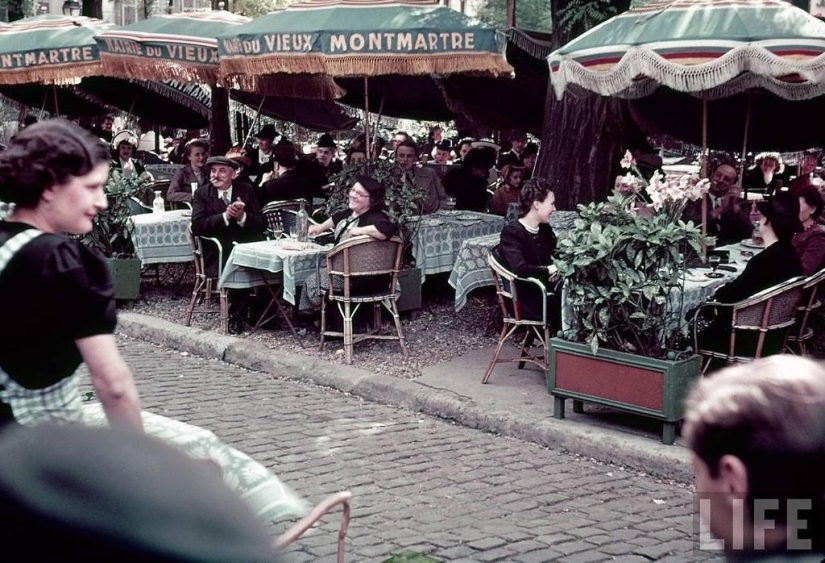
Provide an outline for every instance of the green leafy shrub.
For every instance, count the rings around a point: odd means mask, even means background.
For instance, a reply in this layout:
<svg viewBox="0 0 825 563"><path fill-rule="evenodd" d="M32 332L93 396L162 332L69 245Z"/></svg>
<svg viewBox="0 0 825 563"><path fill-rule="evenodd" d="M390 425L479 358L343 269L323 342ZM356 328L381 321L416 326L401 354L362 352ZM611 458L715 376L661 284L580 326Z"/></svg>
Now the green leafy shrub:
<svg viewBox="0 0 825 563"><path fill-rule="evenodd" d="M131 202L133 197L141 200L150 189L147 180L137 177L126 178L118 170L113 170L104 188L108 202L108 207L97 215L94 221L92 230L81 238L82 242L102 252L106 257L121 258L133 257L136 253L132 237L134 226L132 219Z"/></svg>

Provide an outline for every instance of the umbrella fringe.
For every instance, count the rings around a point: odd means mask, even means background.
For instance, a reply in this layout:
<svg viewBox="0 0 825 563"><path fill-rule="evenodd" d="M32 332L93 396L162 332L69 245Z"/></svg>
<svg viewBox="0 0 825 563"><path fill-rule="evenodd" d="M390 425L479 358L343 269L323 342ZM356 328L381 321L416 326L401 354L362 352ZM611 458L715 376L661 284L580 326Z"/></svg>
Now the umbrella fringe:
<svg viewBox="0 0 825 563"><path fill-rule="evenodd" d="M201 101L184 92L178 91L174 88L165 84L152 81L148 81L141 84L148 89L153 91L171 100L180 105L192 110L205 117L211 117L211 99L209 107Z"/></svg>
<svg viewBox="0 0 825 563"><path fill-rule="evenodd" d="M0 84L7 85L35 83L50 84L76 84L81 78L101 74L101 64L97 61L87 63L73 63L64 67L54 66L49 68L37 67L15 70L4 70L0 75Z"/></svg>
<svg viewBox="0 0 825 563"><path fill-rule="evenodd" d="M518 29L513 28L508 31L508 41L526 53L537 59L544 59L552 53L554 49L551 44L535 39Z"/></svg>
<svg viewBox="0 0 825 563"><path fill-rule="evenodd" d="M341 98L346 94L346 90L340 87L331 77L318 74L289 74L282 73L275 74L223 76L219 83L225 87L272 96L327 100L331 100Z"/></svg>
<svg viewBox="0 0 825 563"><path fill-rule="evenodd" d="M815 81L825 74L825 54L801 63L778 57L763 47L756 45L747 45L730 51L712 62L691 66L666 60L650 49L637 48L629 52L609 71L590 70L570 59L561 59L557 70L551 73L551 79L557 98L561 99L568 84L575 84L602 95L611 96L632 91L633 84L642 76L678 91L691 92L710 90L721 86L745 72L771 77L798 75L804 80ZM788 99L807 99L818 95L819 89L795 88L793 83L781 88L782 82L774 78L777 94ZM547 60L552 66L555 61L551 55Z"/></svg>
<svg viewBox="0 0 825 563"><path fill-rule="evenodd" d="M153 60L142 57L134 57L122 56L112 57L104 55L101 58L104 73L110 76L129 79L141 79L150 81L161 80L178 80L184 82L190 82L214 84L218 79L218 65L200 65L189 63L184 64L168 60Z"/></svg>
<svg viewBox="0 0 825 563"><path fill-rule="evenodd" d="M392 74L407 75L443 75L472 72L496 77L513 75L514 69L502 56L485 53L451 53L442 55L428 55L424 56L408 55L393 56L384 54L375 56L361 55L330 57L302 54L290 57L284 55L251 57L225 58L221 60L221 70L226 75L255 75L279 73L325 74L341 77L376 76Z"/></svg>

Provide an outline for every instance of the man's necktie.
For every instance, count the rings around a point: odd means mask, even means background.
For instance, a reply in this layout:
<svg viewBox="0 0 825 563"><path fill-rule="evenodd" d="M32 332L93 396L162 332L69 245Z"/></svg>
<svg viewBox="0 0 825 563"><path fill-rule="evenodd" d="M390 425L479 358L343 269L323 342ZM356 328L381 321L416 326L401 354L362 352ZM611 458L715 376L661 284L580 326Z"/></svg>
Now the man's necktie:
<svg viewBox="0 0 825 563"><path fill-rule="evenodd" d="M221 198L226 205L229 206L230 203L228 191L224 191L221 195Z"/></svg>

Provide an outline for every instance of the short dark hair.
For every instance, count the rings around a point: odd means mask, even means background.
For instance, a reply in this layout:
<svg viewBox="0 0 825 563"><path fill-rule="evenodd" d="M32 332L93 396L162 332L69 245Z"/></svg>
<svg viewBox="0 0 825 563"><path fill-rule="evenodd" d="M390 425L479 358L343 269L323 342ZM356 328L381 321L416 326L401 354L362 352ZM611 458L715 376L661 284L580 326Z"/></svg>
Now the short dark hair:
<svg viewBox="0 0 825 563"><path fill-rule="evenodd" d="M360 184L369 194L370 202L370 209L375 210L379 210L383 209L386 192L384 185L374 178L364 175L359 175L354 177L354 181L353 185L356 183Z"/></svg>
<svg viewBox="0 0 825 563"><path fill-rule="evenodd" d="M70 178L87 175L99 164L108 162L111 157L109 149L101 140L79 126L63 119L51 119L34 124L24 129L12 138L7 149L0 154L0 200L14 203L23 208L36 208L45 190L66 183Z"/></svg>
<svg viewBox="0 0 825 563"><path fill-rule="evenodd" d="M350 148L348 152L347 151L346 160L347 164L349 164L351 160L352 155L355 153L359 153L364 154L365 157L367 157L367 151L365 147L358 147L354 148Z"/></svg>
<svg viewBox="0 0 825 563"><path fill-rule="evenodd" d="M408 147L413 149L417 157L418 153L418 148L415 142L410 139L407 140L403 141L398 144L395 149L395 150L397 154L398 149L402 148L403 147Z"/></svg>
<svg viewBox="0 0 825 563"><path fill-rule="evenodd" d="M529 211L534 201L542 202L553 191L552 184L549 180L542 178L531 178L521 187L519 195L520 216L526 215Z"/></svg>
<svg viewBox="0 0 825 563"><path fill-rule="evenodd" d="M810 207L815 208L811 216L814 219L818 219L821 215L825 206L822 196L816 186L810 186L798 194Z"/></svg>

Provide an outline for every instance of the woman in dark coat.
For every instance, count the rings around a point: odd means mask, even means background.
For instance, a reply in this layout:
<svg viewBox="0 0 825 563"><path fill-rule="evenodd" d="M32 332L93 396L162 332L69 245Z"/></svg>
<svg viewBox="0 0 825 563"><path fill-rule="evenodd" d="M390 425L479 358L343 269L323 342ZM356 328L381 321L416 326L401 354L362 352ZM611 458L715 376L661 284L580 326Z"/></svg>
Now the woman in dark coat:
<svg viewBox="0 0 825 563"><path fill-rule="evenodd" d="M548 222L555 208L555 197L547 180L536 178L527 182L522 188L519 196L520 218L506 225L502 231L498 252L505 264L516 276L524 278L536 278L544 284L548 291L552 289L557 277L557 270L553 262L557 239ZM517 285L522 316L527 319L538 320L542 319L542 298L539 288L532 284L521 282ZM558 297L554 295L548 301L548 321L557 321L560 310L558 306Z"/></svg>

